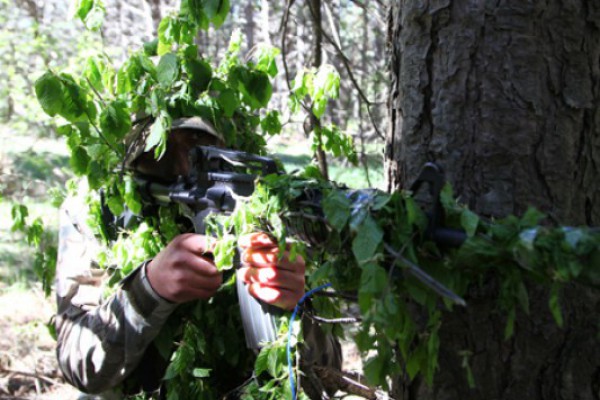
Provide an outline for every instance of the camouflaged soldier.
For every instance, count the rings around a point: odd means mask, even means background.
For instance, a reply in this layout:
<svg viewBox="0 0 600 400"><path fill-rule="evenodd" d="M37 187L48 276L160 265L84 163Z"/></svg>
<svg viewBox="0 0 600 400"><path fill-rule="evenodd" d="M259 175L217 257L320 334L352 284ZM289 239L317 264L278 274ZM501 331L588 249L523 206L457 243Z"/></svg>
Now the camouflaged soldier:
<svg viewBox="0 0 600 400"><path fill-rule="evenodd" d="M108 298L103 298L103 285L108 277L105 270L99 268L95 261L101 245L88 226L87 209L81 195L66 200L60 211L59 247L56 278L57 305L56 327L58 336L57 351L59 365L67 380L83 392L96 395L80 398L115 399L124 398L122 384L126 378L134 377L138 384L133 390L156 394L167 364L151 344L169 316L181 303L194 300L204 301L212 297L222 283L222 277L210 259L202 255L211 250L207 238L197 234L183 234L176 237L154 258L142 264L123 280L115 292ZM277 245L266 235L258 233L244 238L240 244L245 250L244 276L256 298L288 310L292 308L304 293L304 262L301 258L291 261L286 256L277 262ZM174 121L164 156L157 162L151 153L143 153L146 129L138 127L131 135L127 166L134 171L165 181L171 181L188 170L187 150L196 145L222 145L223 139L210 125L197 117ZM320 365L328 365L339 369L341 362L340 348L336 341L309 328L305 335L309 343L305 357ZM260 297L262 286L276 289L277 296ZM258 270L270 268L272 273L258 276Z"/></svg>

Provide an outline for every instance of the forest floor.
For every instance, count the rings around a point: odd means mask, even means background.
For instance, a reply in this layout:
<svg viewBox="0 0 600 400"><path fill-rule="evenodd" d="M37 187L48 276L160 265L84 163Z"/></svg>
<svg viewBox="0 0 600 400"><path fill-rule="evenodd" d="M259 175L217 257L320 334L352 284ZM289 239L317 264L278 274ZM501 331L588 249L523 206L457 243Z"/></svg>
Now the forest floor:
<svg viewBox="0 0 600 400"><path fill-rule="evenodd" d="M78 392L64 381L56 363L55 342L47 327L54 313L53 296L46 297L32 269L33 250L27 246L21 234L11 231L12 221L11 210L12 204L19 203L27 205L32 216L42 216L48 226L56 227L57 211L50 203L47 189L53 185L63 183L68 176L66 169L68 162L64 146L55 140L35 139L22 135L17 135L0 129L0 192L2 199L0 203L0 399L76 400Z"/></svg>
<svg viewBox="0 0 600 400"><path fill-rule="evenodd" d="M31 266L33 262L33 250L26 244L23 236L11 230L12 222L11 209L14 204L25 204L29 208L30 218L41 216L46 226L56 235L58 209L51 204L50 188L62 186L70 176L66 148L63 143L54 139L38 139L8 132L0 127L0 399L76 400L79 392L66 383L57 366L55 354L55 341L50 333L48 326L55 311L53 294L46 296ZM288 171L301 167L311 161L307 153L310 145L300 146L295 142L286 143L279 141L271 148L283 161ZM333 163L330 170L332 179L345 182L354 187L364 187L368 185L362 168L351 168L341 163ZM360 371L360 358L354 344L344 344L345 369ZM371 170L372 186L380 186L382 181L382 167L377 165L377 156L369 162L376 167Z"/></svg>

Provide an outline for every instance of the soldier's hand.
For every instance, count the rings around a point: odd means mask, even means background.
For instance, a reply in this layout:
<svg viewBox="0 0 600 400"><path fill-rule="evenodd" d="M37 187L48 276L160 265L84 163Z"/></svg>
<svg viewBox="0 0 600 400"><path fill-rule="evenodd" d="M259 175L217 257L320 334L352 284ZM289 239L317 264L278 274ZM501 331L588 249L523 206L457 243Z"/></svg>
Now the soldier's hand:
<svg viewBox="0 0 600 400"><path fill-rule="evenodd" d="M211 258L204 254L212 252L212 246L208 237L197 234L183 234L176 237L146 266L148 279L152 287L161 297L176 303L181 303L197 299L208 299L214 295L222 283L222 275L215 266Z"/></svg>
<svg viewBox="0 0 600 400"><path fill-rule="evenodd" d="M241 238L238 244L242 250L242 266L238 276L242 276L245 282L249 284L249 291L255 297L265 302L288 310L294 307L304 294L305 278L305 261L299 256L294 260L290 260L288 251L284 252L283 257L279 259L279 248L277 243L266 234L262 233L254 233Z"/></svg>

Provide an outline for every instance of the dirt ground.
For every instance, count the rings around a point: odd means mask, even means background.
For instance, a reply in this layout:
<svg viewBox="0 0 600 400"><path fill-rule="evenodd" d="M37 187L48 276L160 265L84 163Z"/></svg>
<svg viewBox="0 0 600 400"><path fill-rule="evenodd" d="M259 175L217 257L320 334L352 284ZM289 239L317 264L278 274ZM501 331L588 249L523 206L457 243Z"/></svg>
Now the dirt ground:
<svg viewBox="0 0 600 400"><path fill-rule="evenodd" d="M18 286L4 287L0 284L0 399L13 400L76 400L79 392L64 381L56 363L55 352L55 341L51 336L46 325L52 317L53 311L52 299L46 298L40 288L27 289ZM343 347L346 370L360 370L360 359L355 347L346 342Z"/></svg>
<svg viewBox="0 0 600 400"><path fill-rule="evenodd" d="M27 289L14 285L10 287L0 288L0 399L6 399L73 400L77 398L77 391L64 382L57 365L55 357L55 343L46 326L53 313L51 300L46 298L39 288Z"/></svg>

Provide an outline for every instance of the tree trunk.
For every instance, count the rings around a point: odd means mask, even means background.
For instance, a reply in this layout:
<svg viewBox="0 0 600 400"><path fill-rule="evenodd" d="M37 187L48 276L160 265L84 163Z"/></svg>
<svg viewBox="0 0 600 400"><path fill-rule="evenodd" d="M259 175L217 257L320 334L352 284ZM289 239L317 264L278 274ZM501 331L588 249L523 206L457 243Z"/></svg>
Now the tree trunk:
<svg viewBox="0 0 600 400"><path fill-rule="evenodd" d="M322 25L321 0L310 0L309 6L312 17L313 25L313 54L314 56L312 65L316 70L322 65L322 42L323 44ZM324 178L328 180L328 164L326 154L322 147L320 129L321 131L321 121L311 112L309 116L311 130L314 131L318 138L318 145L315 154L320 171Z"/></svg>
<svg viewBox="0 0 600 400"><path fill-rule="evenodd" d="M254 35L255 28L254 13L254 2L248 1L245 7L245 32L247 47L249 52L253 48L255 44Z"/></svg>
<svg viewBox="0 0 600 400"><path fill-rule="evenodd" d="M478 213L491 216L520 215L532 204L563 225L600 225L600 17L600 2L589 0L504 1L398 0L392 8L390 21L391 65L390 128L387 135L386 153L387 183L390 190L406 187L414 180L424 162L434 161L441 165L460 200ZM394 393L396 399L600 399L600 348L598 317L600 310L599 296L586 288L573 285L565 287L561 297L565 328L558 328L550 315L547 290L530 284L531 312L529 316L517 313L514 336L507 341L503 338L506 319L494 299L498 289L493 281L469 290L466 309L446 314L441 333L439 369L431 387L418 380L400 379ZM469 354L467 360L473 372L475 387L469 388L462 357Z"/></svg>

